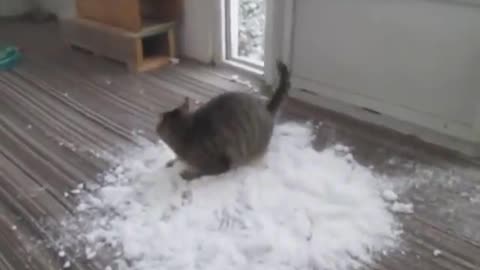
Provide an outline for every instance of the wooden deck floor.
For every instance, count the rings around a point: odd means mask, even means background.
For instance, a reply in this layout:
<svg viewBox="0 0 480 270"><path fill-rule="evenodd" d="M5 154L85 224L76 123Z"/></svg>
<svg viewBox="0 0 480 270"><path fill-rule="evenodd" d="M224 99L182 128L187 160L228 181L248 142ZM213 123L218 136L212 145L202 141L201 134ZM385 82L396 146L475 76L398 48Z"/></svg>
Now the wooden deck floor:
<svg viewBox="0 0 480 270"><path fill-rule="evenodd" d="M12 72L0 72L0 270L42 269L62 269L62 261L48 243L51 236L45 227L47 220L54 224L72 211L75 204L73 197L64 197L64 192L75 188L78 183L89 181L109 165L92 155L89 149L114 153L119 145L135 145L132 132L142 130L147 138L154 139L153 129L156 113L179 102L184 94L199 100L205 100L223 91L244 90L245 86L230 81L225 77L230 73L188 62L161 70L138 75L128 74L121 65L73 51L60 43L56 25L37 25L15 22L0 22L1 41L19 45L25 51L25 60ZM321 121L324 125L318 130L317 146L321 148L338 141L352 147L354 158L365 165L372 166L380 174L405 182L405 196L415 204L415 215L399 217L404 225L403 248L398 252L386 255L368 269L398 269L447 270L480 269L480 166L469 160L398 134L354 121L331 112L307 106L296 101L290 101L284 113L284 118ZM103 269L93 262L74 262L71 269ZM433 250L441 250L442 254L434 257Z"/></svg>

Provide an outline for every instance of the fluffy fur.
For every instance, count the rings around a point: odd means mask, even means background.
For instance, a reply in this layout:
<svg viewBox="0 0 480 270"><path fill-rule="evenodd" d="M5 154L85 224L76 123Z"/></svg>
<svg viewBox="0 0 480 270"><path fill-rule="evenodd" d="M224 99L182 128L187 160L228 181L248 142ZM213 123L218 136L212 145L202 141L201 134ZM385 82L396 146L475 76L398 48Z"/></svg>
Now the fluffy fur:
<svg viewBox="0 0 480 270"><path fill-rule="evenodd" d="M191 180L203 176L221 174L235 167L243 165L262 156L268 147L273 130L275 115L288 92L289 86L289 73L287 68L282 62L277 63L280 79L277 89L266 105L256 96L241 92L230 92L222 94L214 98L194 112L189 111L189 101L187 97L183 104L171 111L161 114L159 122L156 128L157 133L176 154L177 158L185 162L189 167L180 174L186 180ZM166 166L172 166L175 161L170 161Z"/></svg>

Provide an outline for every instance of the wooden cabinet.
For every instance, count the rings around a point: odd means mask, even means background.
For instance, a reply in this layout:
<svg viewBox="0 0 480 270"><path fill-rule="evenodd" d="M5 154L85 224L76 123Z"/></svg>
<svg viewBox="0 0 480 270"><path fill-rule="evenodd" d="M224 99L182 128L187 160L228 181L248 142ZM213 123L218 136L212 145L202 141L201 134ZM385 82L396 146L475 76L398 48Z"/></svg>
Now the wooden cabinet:
<svg viewBox="0 0 480 270"><path fill-rule="evenodd" d="M73 46L80 47L88 50L97 55L104 56L125 63L133 71L143 71L159 67L169 63L169 58L176 57L175 30L175 22L180 18L182 9L182 1L178 0L77 0L76 4L78 17L73 19L67 19L62 22L63 35L66 42Z"/></svg>
<svg viewBox="0 0 480 270"><path fill-rule="evenodd" d="M79 17L92 20L109 25L135 32L141 31L146 22L150 22L155 21L161 23L169 22L178 20L182 11L181 1L175 0L77 0L77 13Z"/></svg>

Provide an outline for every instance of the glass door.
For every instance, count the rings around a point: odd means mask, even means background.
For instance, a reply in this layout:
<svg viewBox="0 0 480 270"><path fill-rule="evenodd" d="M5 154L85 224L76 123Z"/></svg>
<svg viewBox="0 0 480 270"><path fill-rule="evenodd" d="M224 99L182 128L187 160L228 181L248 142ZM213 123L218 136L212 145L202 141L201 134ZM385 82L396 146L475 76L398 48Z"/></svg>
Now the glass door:
<svg viewBox="0 0 480 270"><path fill-rule="evenodd" d="M265 43L266 2L266 0L225 0L225 50L225 57L227 61L231 61L252 68L263 71L264 67L264 59L265 55L264 51Z"/></svg>

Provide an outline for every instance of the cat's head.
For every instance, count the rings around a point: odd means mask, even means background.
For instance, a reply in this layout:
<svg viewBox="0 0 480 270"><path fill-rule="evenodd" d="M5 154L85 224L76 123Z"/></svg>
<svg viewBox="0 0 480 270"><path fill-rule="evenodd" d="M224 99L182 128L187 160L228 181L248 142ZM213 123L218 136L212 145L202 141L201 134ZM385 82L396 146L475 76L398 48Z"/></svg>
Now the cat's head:
<svg viewBox="0 0 480 270"><path fill-rule="evenodd" d="M185 122L188 121L188 116L190 108L190 102L189 98L185 98L182 104L175 108L169 111L165 112L159 114L159 118L158 123L156 127L156 131L160 138L165 140L169 140L173 137L176 137L181 130L180 129L185 127Z"/></svg>

